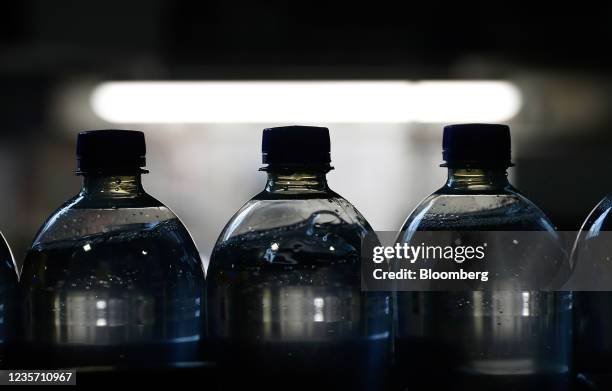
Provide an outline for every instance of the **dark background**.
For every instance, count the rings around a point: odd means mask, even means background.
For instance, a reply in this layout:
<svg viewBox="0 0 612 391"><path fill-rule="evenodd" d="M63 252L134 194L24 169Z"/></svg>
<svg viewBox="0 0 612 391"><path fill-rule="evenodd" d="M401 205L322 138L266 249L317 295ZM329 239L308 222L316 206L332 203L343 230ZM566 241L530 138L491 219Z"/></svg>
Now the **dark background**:
<svg viewBox="0 0 612 391"><path fill-rule="evenodd" d="M610 191L612 100L612 8L600 5L497 2L470 3L433 1L392 3L380 2L270 2L134 0L56 1L31 0L2 3L0 15L0 195L3 207L0 224L19 261L41 223L60 204L78 191L79 179L74 177L74 141L77 130L122 126L97 119L87 107L87 88L105 80L455 80L512 80L524 94L521 111L511 121L515 162L512 177L514 184L543 209L560 229L576 230L594 205ZM146 179L147 188L174 209L189 227L206 259L217 235L235 210L263 185L264 177L258 171L260 130L268 124L189 124L137 126L147 133L151 174ZM377 230L395 230L420 199L442 185L444 170L439 168L441 124L400 124L396 125L358 124L330 125L337 170L329 176L333 187L355 203Z"/></svg>

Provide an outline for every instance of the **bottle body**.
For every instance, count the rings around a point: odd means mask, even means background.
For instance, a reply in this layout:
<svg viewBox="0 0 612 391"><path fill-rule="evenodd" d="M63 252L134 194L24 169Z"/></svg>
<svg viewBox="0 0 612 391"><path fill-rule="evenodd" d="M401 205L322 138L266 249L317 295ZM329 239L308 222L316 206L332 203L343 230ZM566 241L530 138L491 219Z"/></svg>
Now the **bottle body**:
<svg viewBox="0 0 612 391"><path fill-rule="evenodd" d="M41 228L27 254L22 271L21 287L24 312L24 341L42 362L37 364L56 367L102 365L153 366L196 360L198 342L202 336L204 276L198 252L188 232L173 212L142 190L139 176L86 177L82 192L54 213Z"/></svg>
<svg viewBox="0 0 612 391"><path fill-rule="evenodd" d="M417 368L423 374L431 373L431 368L448 368L453 384L472 389L563 389L568 387L570 358L571 314L571 294L564 292L549 292L533 290L488 290L441 292L397 292L397 344L398 366L402 368ZM399 237L399 242L409 242L418 231L454 231L460 238L463 232L520 231L533 231L553 242L558 240L551 224L542 212L507 183L504 170L499 173L468 169L451 171L447 185L423 201L405 222ZM507 245L515 247L522 245L517 241Z"/></svg>
<svg viewBox="0 0 612 391"><path fill-rule="evenodd" d="M612 325L612 319L609 312L612 307L612 292L610 292L610 283L612 276L612 272L609 267L611 237L608 231L612 231L612 220L608 217L612 209L612 199L608 194L593 210L586 219L577 237L572 256L575 272L595 290L591 291L578 291L574 293L575 331L574 338L576 371L591 374L601 373L606 374L611 372L608 364L612 358L612 336L610 332Z"/></svg>
<svg viewBox="0 0 612 391"><path fill-rule="evenodd" d="M323 186L316 189L318 181L313 179L307 186L294 186L296 181L302 183L304 176L290 174L284 185L278 180L242 207L224 229L214 249L208 273L209 331L212 343L217 347L217 358L223 367L250 368L257 376L264 375L287 380L298 386L317 384L345 388L373 388L382 385L380 376L390 352L390 302L387 294L371 294L361 291L360 266L361 239L372 229L358 211L344 199Z"/></svg>

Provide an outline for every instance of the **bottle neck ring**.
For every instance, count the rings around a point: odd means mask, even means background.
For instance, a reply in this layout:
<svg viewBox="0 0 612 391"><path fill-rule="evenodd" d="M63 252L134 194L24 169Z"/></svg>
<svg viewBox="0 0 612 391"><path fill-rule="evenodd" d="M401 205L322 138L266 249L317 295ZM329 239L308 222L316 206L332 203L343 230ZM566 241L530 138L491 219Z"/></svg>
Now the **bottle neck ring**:
<svg viewBox="0 0 612 391"><path fill-rule="evenodd" d="M505 167L496 167L492 168L448 168L448 178L445 186L454 190L473 191L489 191L503 189L509 186L508 175Z"/></svg>
<svg viewBox="0 0 612 391"><path fill-rule="evenodd" d="M302 193L325 192L329 190L326 177L327 173L332 167L319 168L293 167L268 167L263 170L267 172L268 176L265 191L273 193L296 194Z"/></svg>
<svg viewBox="0 0 612 391"><path fill-rule="evenodd" d="M110 175L98 174L92 175L88 174L83 176L83 180L81 190L81 195L85 195L103 197L133 197L145 193L142 184L141 174L117 175Z"/></svg>

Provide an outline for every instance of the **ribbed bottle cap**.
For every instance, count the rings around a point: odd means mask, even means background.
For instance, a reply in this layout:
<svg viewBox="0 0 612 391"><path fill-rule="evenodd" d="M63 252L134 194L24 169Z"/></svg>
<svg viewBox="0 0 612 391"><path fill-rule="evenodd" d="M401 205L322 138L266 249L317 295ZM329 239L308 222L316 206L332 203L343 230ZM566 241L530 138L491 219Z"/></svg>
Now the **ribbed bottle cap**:
<svg viewBox="0 0 612 391"><path fill-rule="evenodd" d="M144 133L139 131L127 130L110 129L106 130L91 130L78 133L76 149L77 161L77 174L125 174L140 173L147 172L141 168L146 167L146 149Z"/></svg>
<svg viewBox="0 0 612 391"><path fill-rule="evenodd" d="M330 140L328 128L323 127L303 126L283 126L285 127L264 128L262 140L262 162L271 166L328 166L331 161L330 154Z"/></svg>
<svg viewBox="0 0 612 391"><path fill-rule="evenodd" d="M458 124L444 127L443 138L443 159L446 163L442 166L453 167L508 167L512 166L511 159L511 147L510 130L507 125L499 124Z"/></svg>

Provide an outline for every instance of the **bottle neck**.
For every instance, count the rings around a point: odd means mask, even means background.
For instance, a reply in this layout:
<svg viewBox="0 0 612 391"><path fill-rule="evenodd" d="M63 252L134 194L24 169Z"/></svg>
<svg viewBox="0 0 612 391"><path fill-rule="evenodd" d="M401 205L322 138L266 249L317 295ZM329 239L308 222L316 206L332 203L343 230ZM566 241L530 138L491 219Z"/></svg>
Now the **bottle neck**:
<svg viewBox="0 0 612 391"><path fill-rule="evenodd" d="M510 184L507 177L506 168L448 168L448 178L445 187L455 190L468 191L492 191L506 189Z"/></svg>
<svg viewBox="0 0 612 391"><path fill-rule="evenodd" d="M143 188L140 174L134 174L130 175L84 175L80 194L86 196L117 198L131 198L145 193Z"/></svg>
<svg viewBox="0 0 612 391"><path fill-rule="evenodd" d="M326 178L327 169L324 170L320 169L297 169L292 171L280 170L268 170L268 177L265 191L272 193L293 194L325 192L329 190Z"/></svg>

